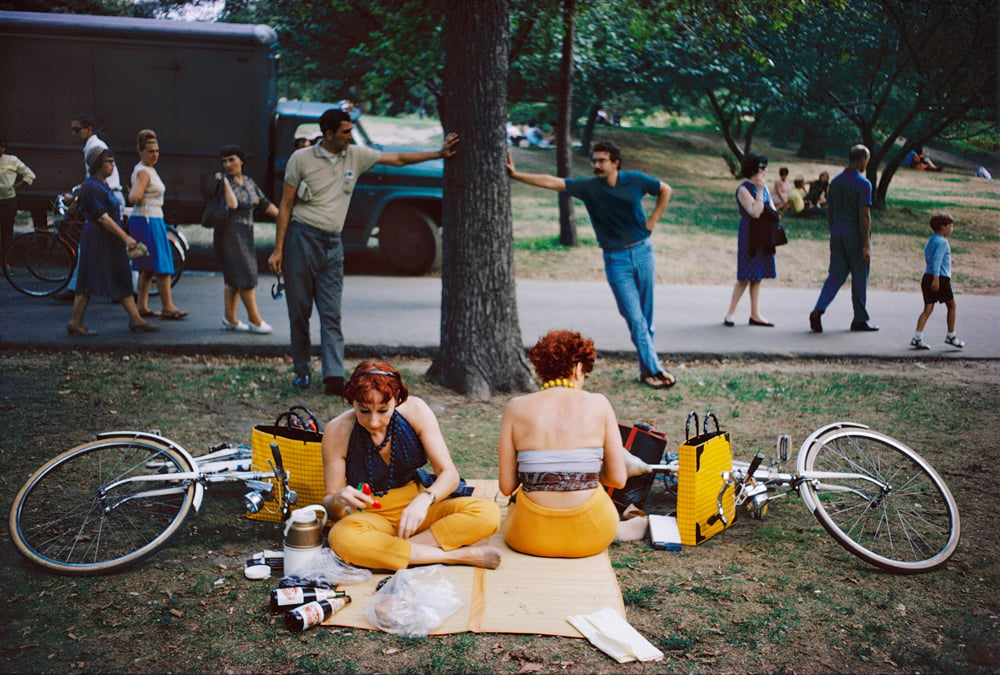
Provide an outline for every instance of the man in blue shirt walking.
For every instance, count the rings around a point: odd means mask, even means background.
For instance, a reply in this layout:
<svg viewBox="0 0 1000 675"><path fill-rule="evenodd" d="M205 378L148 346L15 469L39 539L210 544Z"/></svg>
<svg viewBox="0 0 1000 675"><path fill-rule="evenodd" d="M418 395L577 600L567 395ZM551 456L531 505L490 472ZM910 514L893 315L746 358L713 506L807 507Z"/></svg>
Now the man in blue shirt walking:
<svg viewBox="0 0 1000 675"><path fill-rule="evenodd" d="M592 150L593 178L564 178L551 175L518 173L508 151L507 169L511 178L530 185L556 191L565 191L583 202L586 208L603 254L606 275L621 315L626 320L632 341L638 352L639 378L642 383L656 389L670 388L677 379L663 367L656 352L654 340L653 295L656 279L654 254L650 236L668 203L672 192L670 185L637 171L621 171L621 151L611 142L602 142L594 145ZM642 208L643 195L656 196L656 203L648 218Z"/></svg>
<svg viewBox="0 0 1000 675"><path fill-rule="evenodd" d="M871 249L871 221L872 185L863 174L870 159L870 152L865 145L856 145L850 150L848 167L831 182L827 197L830 232L830 254L829 273L816 304L809 317L811 331L818 333L824 332L820 318L850 274L852 280L853 319L851 326L851 331L878 331L879 327L871 323L866 308L866 298Z"/></svg>

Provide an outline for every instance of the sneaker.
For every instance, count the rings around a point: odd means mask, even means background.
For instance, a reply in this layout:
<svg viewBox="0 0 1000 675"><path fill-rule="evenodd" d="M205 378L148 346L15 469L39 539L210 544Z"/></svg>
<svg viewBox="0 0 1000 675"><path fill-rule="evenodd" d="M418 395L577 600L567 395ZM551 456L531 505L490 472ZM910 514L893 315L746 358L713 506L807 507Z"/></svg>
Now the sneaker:
<svg viewBox="0 0 1000 675"><path fill-rule="evenodd" d="M913 337L911 340L910 346L918 350L928 350L931 348L920 338Z"/></svg>
<svg viewBox="0 0 1000 675"><path fill-rule="evenodd" d="M226 331L246 332L251 330L249 325L238 319L236 323L230 322L224 318L222 320L222 326L221 330Z"/></svg>
<svg viewBox="0 0 1000 675"><path fill-rule="evenodd" d="M962 340L958 339L957 334L952 336L946 336L945 343L953 346L959 348L964 348L965 344Z"/></svg>
<svg viewBox="0 0 1000 675"><path fill-rule="evenodd" d="M293 387L304 390L309 388L311 383L311 378L309 374L296 376L292 383Z"/></svg>
<svg viewBox="0 0 1000 675"><path fill-rule="evenodd" d="M254 325L253 323L245 324L247 326L246 331L247 329L250 333L259 334L271 334L273 331L273 327L263 320L262 319L260 325Z"/></svg>

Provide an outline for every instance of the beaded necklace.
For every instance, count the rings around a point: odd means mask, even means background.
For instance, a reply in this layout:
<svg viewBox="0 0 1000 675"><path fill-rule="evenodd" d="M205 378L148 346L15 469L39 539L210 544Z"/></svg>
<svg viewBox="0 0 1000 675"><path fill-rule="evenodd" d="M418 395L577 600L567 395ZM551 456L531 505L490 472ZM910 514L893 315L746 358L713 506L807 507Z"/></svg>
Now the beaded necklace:
<svg viewBox="0 0 1000 675"><path fill-rule="evenodd" d="M544 390L555 387L560 387L573 389L575 386L568 378L556 378L545 382L541 387L541 390Z"/></svg>
<svg viewBox="0 0 1000 675"><path fill-rule="evenodd" d="M376 446L372 440L370 434L366 434L367 444L365 455L365 464L370 480L374 482L375 470L374 461L385 462L379 454L391 441L396 424L395 413L387 426L386 434L382 442ZM392 479L394 471L395 453L391 449L389 458L387 479L385 484L387 488L392 485ZM376 496L384 496L389 490L375 490L373 485L373 491Z"/></svg>

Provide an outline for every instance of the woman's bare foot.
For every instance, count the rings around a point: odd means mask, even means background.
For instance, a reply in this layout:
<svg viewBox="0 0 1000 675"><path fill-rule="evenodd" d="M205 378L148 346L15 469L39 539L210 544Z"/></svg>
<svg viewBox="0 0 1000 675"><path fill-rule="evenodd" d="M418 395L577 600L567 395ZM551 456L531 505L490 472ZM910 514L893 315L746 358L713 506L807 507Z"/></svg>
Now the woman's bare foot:
<svg viewBox="0 0 1000 675"><path fill-rule="evenodd" d="M461 559L455 561L456 563L469 565L487 569L495 569L500 565L501 559L501 551L493 546L485 545L481 546L471 546L458 549L451 553L462 554Z"/></svg>

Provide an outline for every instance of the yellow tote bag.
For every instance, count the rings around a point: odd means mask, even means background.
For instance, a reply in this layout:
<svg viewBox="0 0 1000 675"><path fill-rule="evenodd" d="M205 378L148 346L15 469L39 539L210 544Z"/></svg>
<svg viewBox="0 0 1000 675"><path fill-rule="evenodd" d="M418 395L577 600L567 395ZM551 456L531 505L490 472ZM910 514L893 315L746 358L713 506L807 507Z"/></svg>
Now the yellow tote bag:
<svg viewBox="0 0 1000 675"><path fill-rule="evenodd" d="M729 488L723 495L722 504L726 519L725 525L718 517L718 495L724 484L722 473L732 470L731 440L729 431L721 431L716 416L711 412L706 412L702 433L691 438L691 421L694 420L694 432L698 433L698 415L692 410L688 416L685 429L686 440L679 447L679 458L677 498L677 518L682 544L691 546L699 544L727 528L735 519L734 488ZM709 418L715 421L715 431L709 431Z"/></svg>
<svg viewBox="0 0 1000 675"><path fill-rule="evenodd" d="M270 471L271 467L267 460L273 461L270 443L277 443L282 456L284 469L289 473L289 486L298 493L297 505L321 504L325 491L321 446L322 434L313 413L303 406L295 406L280 414L273 425L257 425L253 428L251 445L252 449L251 468L255 470ZM265 502L258 513L247 512L247 518L270 522L281 522L281 482L271 479L275 486L274 492L275 500Z"/></svg>

